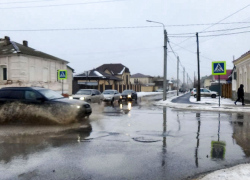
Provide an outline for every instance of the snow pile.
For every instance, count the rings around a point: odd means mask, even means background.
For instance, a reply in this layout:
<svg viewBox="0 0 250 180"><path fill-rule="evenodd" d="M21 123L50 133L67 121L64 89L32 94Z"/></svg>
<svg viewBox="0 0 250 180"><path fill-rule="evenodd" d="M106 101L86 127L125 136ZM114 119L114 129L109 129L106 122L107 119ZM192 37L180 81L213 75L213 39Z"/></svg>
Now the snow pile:
<svg viewBox="0 0 250 180"><path fill-rule="evenodd" d="M208 97L201 97L201 101L196 101L196 97L195 99L194 96L191 96L189 100L191 101L189 102L192 102L202 104L219 104L219 97L214 98ZM223 105L234 105L234 101L233 101L230 99L221 98L220 104L221 103Z"/></svg>
<svg viewBox="0 0 250 180"><path fill-rule="evenodd" d="M137 96L140 97L151 96L163 94L163 92L137 92ZM168 91L167 94L172 94L176 93L176 89L175 91Z"/></svg>
<svg viewBox="0 0 250 180"><path fill-rule="evenodd" d="M97 71L94 71L95 74L100 77L103 77L103 75Z"/></svg>
<svg viewBox="0 0 250 180"><path fill-rule="evenodd" d="M125 66L120 73L117 74L122 75L125 70Z"/></svg>
<svg viewBox="0 0 250 180"><path fill-rule="evenodd" d="M244 165L239 165L228 169L224 169L216 171L202 178L201 180L250 180L250 165L248 164L242 164Z"/></svg>

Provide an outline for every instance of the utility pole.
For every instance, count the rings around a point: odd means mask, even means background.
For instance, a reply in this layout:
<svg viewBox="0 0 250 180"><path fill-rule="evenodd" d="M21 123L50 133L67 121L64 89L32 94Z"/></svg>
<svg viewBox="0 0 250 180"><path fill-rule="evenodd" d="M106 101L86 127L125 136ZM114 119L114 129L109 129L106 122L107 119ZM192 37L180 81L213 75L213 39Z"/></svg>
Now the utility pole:
<svg viewBox="0 0 250 180"><path fill-rule="evenodd" d="M195 88L195 71L194 74L194 84L193 88Z"/></svg>
<svg viewBox="0 0 250 180"><path fill-rule="evenodd" d="M185 84L185 68L183 68L183 84Z"/></svg>
<svg viewBox="0 0 250 180"><path fill-rule="evenodd" d="M188 72L187 74L187 88L188 86Z"/></svg>
<svg viewBox="0 0 250 180"><path fill-rule="evenodd" d="M164 28L164 73L163 88L163 101L165 101L167 96L166 97L167 85L167 40L168 40L167 36L167 32Z"/></svg>
<svg viewBox="0 0 250 180"><path fill-rule="evenodd" d="M196 35L197 41L197 57L198 71L198 81L197 90L196 88L197 96L196 94L197 101L200 101L200 65L199 50L199 36L197 31Z"/></svg>
<svg viewBox="0 0 250 180"><path fill-rule="evenodd" d="M179 56L177 56L177 96L179 96Z"/></svg>
<svg viewBox="0 0 250 180"><path fill-rule="evenodd" d="M149 20L146 20L147 22L161 24L163 26L164 34L164 47L163 45L164 51L164 60L163 69L164 73L163 84L163 101L165 101L167 97L166 95L167 85L167 47L168 37L167 32L165 28L165 25L163 23Z"/></svg>

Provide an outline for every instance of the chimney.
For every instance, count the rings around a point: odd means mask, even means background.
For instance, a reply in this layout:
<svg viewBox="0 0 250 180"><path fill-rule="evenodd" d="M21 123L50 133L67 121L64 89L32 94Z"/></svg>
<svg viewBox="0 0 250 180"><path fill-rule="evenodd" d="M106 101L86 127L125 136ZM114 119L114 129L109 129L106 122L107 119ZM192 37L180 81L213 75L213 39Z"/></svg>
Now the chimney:
<svg viewBox="0 0 250 180"><path fill-rule="evenodd" d="M27 47L28 47L28 41L24 40L23 43L24 46Z"/></svg>
<svg viewBox="0 0 250 180"><path fill-rule="evenodd" d="M7 36L5 36L5 41L6 45L10 45L11 43L10 42L10 38Z"/></svg>

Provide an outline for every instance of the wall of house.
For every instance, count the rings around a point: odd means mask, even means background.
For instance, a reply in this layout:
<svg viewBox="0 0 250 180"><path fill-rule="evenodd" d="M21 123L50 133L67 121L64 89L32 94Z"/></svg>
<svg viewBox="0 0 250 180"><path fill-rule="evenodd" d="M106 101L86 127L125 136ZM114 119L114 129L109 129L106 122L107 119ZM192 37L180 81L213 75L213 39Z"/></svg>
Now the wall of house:
<svg viewBox="0 0 250 180"><path fill-rule="evenodd" d="M130 84L130 73L125 73L125 72L121 75L117 75L115 76L121 79L122 79L124 80L118 83L120 84L124 84L122 85ZM126 77L128 74L128 82L126 82Z"/></svg>
<svg viewBox="0 0 250 180"><path fill-rule="evenodd" d="M141 92L153 92L154 90L154 86L141 86Z"/></svg>
<svg viewBox="0 0 250 180"><path fill-rule="evenodd" d="M239 60L235 62L236 67L237 75L236 89L238 89L242 83L244 85L245 97L245 99L250 100L250 55L246 55L248 56L242 58Z"/></svg>
<svg viewBox="0 0 250 180"><path fill-rule="evenodd" d="M57 70L65 70L68 68L66 67L67 63L65 62L59 61L36 57L24 55L13 55L11 56L4 56L0 57L0 66L6 65L7 69L7 80L9 81L4 81L0 78L0 88L5 87L23 86L24 87L34 86L47 88L55 91L62 92L62 86L61 81L57 81ZM68 80L64 80L64 93L69 93L70 91ZM1 69L0 72L1 75Z"/></svg>
<svg viewBox="0 0 250 180"><path fill-rule="evenodd" d="M209 79L205 79L204 84L205 89L206 88L211 86L211 81L213 80Z"/></svg>
<svg viewBox="0 0 250 180"><path fill-rule="evenodd" d="M138 80L139 82L139 84L145 84L152 83L153 82L153 78L149 78L148 77L144 78L130 78L130 82L131 84L135 84L135 80Z"/></svg>
<svg viewBox="0 0 250 180"><path fill-rule="evenodd" d="M71 69L67 67L67 74L68 88L68 95L72 95L73 87L73 73L72 69Z"/></svg>

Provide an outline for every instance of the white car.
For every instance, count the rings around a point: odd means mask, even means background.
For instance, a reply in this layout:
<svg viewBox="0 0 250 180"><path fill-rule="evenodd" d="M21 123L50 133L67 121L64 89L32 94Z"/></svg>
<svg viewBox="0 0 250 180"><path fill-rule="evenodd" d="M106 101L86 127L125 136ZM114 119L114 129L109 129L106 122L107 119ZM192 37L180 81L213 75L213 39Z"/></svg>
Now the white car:
<svg viewBox="0 0 250 180"><path fill-rule="evenodd" d="M69 97L69 99L75 99L85 101L89 103L101 103L103 101L104 97L98 90L94 89L81 89L74 95Z"/></svg>
<svg viewBox="0 0 250 180"><path fill-rule="evenodd" d="M205 88L200 88L200 92L201 96L207 97L216 98L217 95L218 97L218 93L214 91L211 91ZM196 89L195 87L191 92L191 95L195 97L196 99L196 92L197 94Z"/></svg>
<svg viewBox="0 0 250 180"><path fill-rule="evenodd" d="M119 101L120 99L120 93L116 90L105 90L103 93L104 98L103 101L107 102L111 102L112 103L117 100Z"/></svg>

